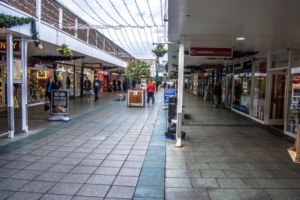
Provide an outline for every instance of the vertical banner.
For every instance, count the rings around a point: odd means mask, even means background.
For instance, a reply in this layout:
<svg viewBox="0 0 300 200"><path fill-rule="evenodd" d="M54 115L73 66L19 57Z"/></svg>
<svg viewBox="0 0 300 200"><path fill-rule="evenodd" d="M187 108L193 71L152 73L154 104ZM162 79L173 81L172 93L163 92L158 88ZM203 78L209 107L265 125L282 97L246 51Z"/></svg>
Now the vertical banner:
<svg viewBox="0 0 300 200"><path fill-rule="evenodd" d="M174 89L165 89L164 92L164 101L165 105L168 105L169 101L169 97L172 96L176 96L176 90Z"/></svg>
<svg viewBox="0 0 300 200"><path fill-rule="evenodd" d="M52 90L51 93L51 113L52 115L56 114L60 114L67 115L69 112L69 91L67 90Z"/></svg>

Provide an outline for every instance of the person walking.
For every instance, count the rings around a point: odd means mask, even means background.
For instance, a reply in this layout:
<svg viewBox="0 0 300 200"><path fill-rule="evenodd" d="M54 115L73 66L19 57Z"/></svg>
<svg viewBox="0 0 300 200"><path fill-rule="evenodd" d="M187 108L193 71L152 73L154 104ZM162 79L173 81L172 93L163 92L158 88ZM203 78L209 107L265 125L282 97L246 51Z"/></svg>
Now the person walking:
<svg viewBox="0 0 300 200"><path fill-rule="evenodd" d="M113 89L115 93L117 89L116 81L116 78L114 78L113 81Z"/></svg>
<svg viewBox="0 0 300 200"><path fill-rule="evenodd" d="M165 90L166 88L166 86L167 84L165 80L163 84L164 88Z"/></svg>
<svg viewBox="0 0 300 200"><path fill-rule="evenodd" d="M86 102L89 98L90 101L90 94L91 86L91 82L87 76L86 79L84 83L84 89L86 93Z"/></svg>
<svg viewBox="0 0 300 200"><path fill-rule="evenodd" d="M136 83L134 78L132 82L132 87L135 88L136 87Z"/></svg>
<svg viewBox="0 0 300 200"><path fill-rule="evenodd" d="M151 97L152 100L152 104L156 103L155 102L154 95L155 89L155 85L151 83L151 80L150 82L149 80L148 85L146 89L147 93L147 103L148 105Z"/></svg>
<svg viewBox="0 0 300 200"><path fill-rule="evenodd" d="M58 89L58 87L56 83L54 82L52 77L50 77L49 76L48 81L46 88L45 97L45 101L46 101L48 97L50 104L50 108L51 106L51 91L55 89Z"/></svg>
<svg viewBox="0 0 300 200"><path fill-rule="evenodd" d="M185 92L187 88L187 83L185 81L184 86Z"/></svg>
<svg viewBox="0 0 300 200"><path fill-rule="evenodd" d="M213 87L212 92L214 94L215 106L217 108L218 108L219 100L219 98L222 92L222 87L221 89L220 83L218 83Z"/></svg>
<svg viewBox="0 0 300 200"><path fill-rule="evenodd" d="M100 81L96 79L96 81L95 79L93 85L95 96L95 103L98 99L98 92L101 85Z"/></svg>
<svg viewBox="0 0 300 200"><path fill-rule="evenodd" d="M121 82L119 78L118 80L118 88L120 92L121 90Z"/></svg>
<svg viewBox="0 0 300 200"><path fill-rule="evenodd" d="M123 89L125 93L127 89L127 81L126 78L123 82Z"/></svg>

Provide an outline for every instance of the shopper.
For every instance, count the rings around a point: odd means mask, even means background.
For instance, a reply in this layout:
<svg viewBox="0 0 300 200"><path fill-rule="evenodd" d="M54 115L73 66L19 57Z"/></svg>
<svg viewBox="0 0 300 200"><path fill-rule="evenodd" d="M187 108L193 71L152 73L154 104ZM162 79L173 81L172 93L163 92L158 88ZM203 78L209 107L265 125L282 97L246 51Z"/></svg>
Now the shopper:
<svg viewBox="0 0 300 200"><path fill-rule="evenodd" d="M114 78L113 81L113 89L115 93L117 89L116 81L116 78Z"/></svg>
<svg viewBox="0 0 300 200"><path fill-rule="evenodd" d="M136 83L134 78L132 82L132 87L135 88L136 87Z"/></svg>
<svg viewBox="0 0 300 200"><path fill-rule="evenodd" d="M95 79L93 85L95 96L95 103L98 99L98 92L101 85L100 81L96 79L96 81Z"/></svg>
<svg viewBox="0 0 300 200"><path fill-rule="evenodd" d="M167 84L165 80L163 84L164 88L165 90L166 88L166 86Z"/></svg>
<svg viewBox="0 0 300 200"><path fill-rule="evenodd" d="M55 89L58 89L58 87L56 83L54 82L52 77L50 77L49 76L48 81L46 88L45 97L45 101L47 100L47 96L48 97L50 104L51 107L51 91Z"/></svg>
<svg viewBox="0 0 300 200"><path fill-rule="evenodd" d="M127 81L126 78L123 82L123 89L125 93L127 89Z"/></svg>
<svg viewBox="0 0 300 200"><path fill-rule="evenodd" d="M87 76L86 79L84 83L84 89L86 93L86 102L89 98L90 101L90 94L91 86L91 82Z"/></svg>
<svg viewBox="0 0 300 200"><path fill-rule="evenodd" d="M118 88L120 92L121 90L121 82L119 78L118 80Z"/></svg>
<svg viewBox="0 0 300 200"><path fill-rule="evenodd" d="M156 103L155 102L154 95L155 89L155 85L151 83L151 80L150 82L149 80L148 85L146 89L147 93L147 103L148 105L151 97L152 100L152 104Z"/></svg>
<svg viewBox="0 0 300 200"><path fill-rule="evenodd" d="M220 83L218 83L213 87L212 92L214 94L215 106L217 108L218 108L219 100L219 98L222 92L222 87L221 89Z"/></svg>
<svg viewBox="0 0 300 200"><path fill-rule="evenodd" d="M67 89L70 89L70 86L71 82L69 77L67 77L66 83Z"/></svg>
<svg viewBox="0 0 300 200"><path fill-rule="evenodd" d="M185 81L184 86L185 92L187 88L187 83Z"/></svg>

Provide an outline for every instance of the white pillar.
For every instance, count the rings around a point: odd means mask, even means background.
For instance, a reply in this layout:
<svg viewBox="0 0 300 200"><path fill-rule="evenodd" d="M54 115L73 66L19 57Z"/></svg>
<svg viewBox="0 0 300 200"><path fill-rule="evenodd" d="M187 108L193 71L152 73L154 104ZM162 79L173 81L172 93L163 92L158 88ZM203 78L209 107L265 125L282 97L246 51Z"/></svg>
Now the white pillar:
<svg viewBox="0 0 300 200"><path fill-rule="evenodd" d="M184 36L182 35L181 34L180 39L179 53L178 70L178 86L177 105L177 120L176 133L176 137L177 141L175 147L181 147L181 139L182 115L182 110L183 94L184 68Z"/></svg>
<svg viewBox="0 0 300 200"><path fill-rule="evenodd" d="M22 106L22 132L27 133L28 131L28 116L27 97L27 42L25 41L21 41L21 50L22 68Z"/></svg>
<svg viewBox="0 0 300 200"><path fill-rule="evenodd" d="M13 87L13 79L14 75L13 66L13 36L11 33L7 33L6 38L6 52L7 72L7 102L8 122L8 138L13 138L14 136L14 114Z"/></svg>

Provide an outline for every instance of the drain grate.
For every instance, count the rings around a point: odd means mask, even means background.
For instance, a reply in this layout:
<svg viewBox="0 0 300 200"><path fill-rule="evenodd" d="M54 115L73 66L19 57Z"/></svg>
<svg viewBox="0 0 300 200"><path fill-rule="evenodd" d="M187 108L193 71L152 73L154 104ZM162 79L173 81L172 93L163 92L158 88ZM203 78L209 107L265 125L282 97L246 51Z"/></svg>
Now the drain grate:
<svg viewBox="0 0 300 200"><path fill-rule="evenodd" d="M90 139L95 140L105 140L107 138L103 136L95 136Z"/></svg>

